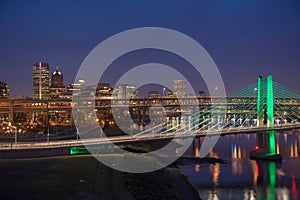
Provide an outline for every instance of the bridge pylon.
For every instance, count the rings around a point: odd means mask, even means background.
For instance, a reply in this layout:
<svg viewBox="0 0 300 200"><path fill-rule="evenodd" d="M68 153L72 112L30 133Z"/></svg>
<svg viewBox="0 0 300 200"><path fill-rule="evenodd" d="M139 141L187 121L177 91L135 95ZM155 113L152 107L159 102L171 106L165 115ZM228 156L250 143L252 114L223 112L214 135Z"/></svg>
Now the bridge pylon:
<svg viewBox="0 0 300 200"><path fill-rule="evenodd" d="M264 85L263 79L260 75L258 79L257 90L257 127L262 127L264 123L264 105L263 96L264 92L262 91L264 90L263 83Z"/></svg>
<svg viewBox="0 0 300 200"><path fill-rule="evenodd" d="M269 75L267 79L267 86L268 87L264 87L264 82L261 76L258 78L257 91L257 127L264 127L266 122L267 127L271 129L274 128L274 101L273 80L272 75ZM250 153L250 158L254 159L277 160L281 160L282 156L276 153L276 148L275 131L267 131L263 133L256 133L256 150ZM265 93L265 88L267 89Z"/></svg>
<svg viewBox="0 0 300 200"><path fill-rule="evenodd" d="M274 102L273 85L273 80L272 75L269 75L267 81L267 127L270 128L274 128Z"/></svg>

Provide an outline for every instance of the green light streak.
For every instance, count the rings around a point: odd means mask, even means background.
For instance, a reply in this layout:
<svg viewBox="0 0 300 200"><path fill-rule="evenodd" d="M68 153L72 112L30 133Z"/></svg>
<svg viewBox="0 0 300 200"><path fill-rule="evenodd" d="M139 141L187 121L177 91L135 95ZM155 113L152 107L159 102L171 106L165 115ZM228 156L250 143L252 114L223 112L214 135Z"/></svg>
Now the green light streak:
<svg viewBox="0 0 300 200"><path fill-rule="evenodd" d="M258 78L257 91L257 125L258 127L263 125L263 103L262 99L263 93L263 78L261 76Z"/></svg>
<svg viewBox="0 0 300 200"><path fill-rule="evenodd" d="M269 138L269 153L273 155L277 154L276 153L276 142L275 135L275 131L270 131L268 132Z"/></svg>
<svg viewBox="0 0 300 200"><path fill-rule="evenodd" d="M267 89L267 111L268 127L270 128L274 128L274 103L273 88L273 84L272 75L270 75L268 76ZM269 139L269 153L272 154L276 154L276 146L275 137L275 133L274 131L270 131L269 133L268 131Z"/></svg>
<svg viewBox="0 0 300 200"><path fill-rule="evenodd" d="M93 147L89 147L89 150L83 146L72 147L69 149L70 155L88 154L92 154L105 153L110 152L114 149L113 148L112 146L102 145L101 146Z"/></svg>
<svg viewBox="0 0 300 200"><path fill-rule="evenodd" d="M87 149L84 147L71 147L70 150L70 155L86 154L88 154L89 153Z"/></svg>
<svg viewBox="0 0 300 200"><path fill-rule="evenodd" d="M268 76L267 89L267 111L268 127L270 128L274 128L274 105L273 88L273 84L272 75L270 75Z"/></svg>
<svg viewBox="0 0 300 200"><path fill-rule="evenodd" d="M270 184L268 190L268 199L271 200L275 200L276 198L275 194L276 194L275 190L276 180L276 164L273 162L269 162L268 164L269 178Z"/></svg>

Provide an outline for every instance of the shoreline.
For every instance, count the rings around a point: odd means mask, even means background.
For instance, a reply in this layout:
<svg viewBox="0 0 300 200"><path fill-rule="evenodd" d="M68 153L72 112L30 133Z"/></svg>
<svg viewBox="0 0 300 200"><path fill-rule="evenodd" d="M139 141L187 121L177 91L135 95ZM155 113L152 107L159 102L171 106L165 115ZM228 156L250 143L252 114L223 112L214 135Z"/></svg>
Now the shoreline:
<svg viewBox="0 0 300 200"><path fill-rule="evenodd" d="M0 160L0 173L3 181L0 184L0 191L5 199L17 199L23 197L34 199L38 199L42 198L47 199L67 198L80 199L84 197L89 197L99 199L191 199L200 200L199 196L193 185L190 184L186 176L177 168L171 168L167 167L157 171L141 174L135 174L120 172L105 166L93 157L89 155L81 155L77 156L63 156L46 158L20 159L4 159Z"/></svg>
<svg viewBox="0 0 300 200"><path fill-rule="evenodd" d="M194 199L198 200L202 200L201 199L198 192L197 188L190 182L188 177L184 174L180 168L174 169L176 168L170 168L176 171L174 172L177 173L177 176L181 176L180 177L190 189L191 192L194 197Z"/></svg>
<svg viewBox="0 0 300 200"><path fill-rule="evenodd" d="M126 180L131 177L131 180L136 179L147 180L145 181L131 181L131 184L125 186L126 189L121 190L124 193L129 193L137 194L139 198L141 196L146 195L146 199L151 199L151 192L157 195L157 199L164 198L163 194L159 195L156 194L160 192L154 187L150 185L155 181L157 186L161 185L165 187L169 194L167 195L173 195L171 199L190 199L201 200L197 188L190 182L188 177L182 171L180 167L186 165L203 164L226 163L226 161L218 158L203 158L185 157L181 157L170 165L162 169L155 172L146 173L146 175L134 174L125 173L125 177L121 178ZM23 154L23 158L13 159L9 156L9 159L0 159L0 162L4 162L6 161L19 163L17 162L43 161L47 162L53 160L60 160L64 163L66 159L71 161L80 158L85 159L89 157L93 159L91 154L87 155L55 156L35 158L27 158ZM142 185L141 191L145 191L141 194L137 189L133 189L136 187L138 188ZM159 180L161 178L168 180L168 182L164 182ZM131 148L131 150L136 150L137 147ZM149 175L150 173L150 179L147 179L147 175ZM119 172L115 171L114 174L120 174ZM64 151L65 155L67 153L66 148ZM54 165L60 165L59 162ZM28 155L27 152L22 152ZM157 176L158 173L162 176ZM3 151L2 154L3 157Z"/></svg>
<svg viewBox="0 0 300 200"><path fill-rule="evenodd" d="M227 162L228 161L218 158L210 158L204 157L206 158L185 157L180 157L180 158L170 165L168 168L171 169L177 170L177 173L179 173L179 176L182 176L182 178L185 182L190 188L194 196L197 200L201 200L201 198L198 192L198 190L190 181L187 175L182 172L181 166L189 165L202 164L213 164L217 163L226 164Z"/></svg>

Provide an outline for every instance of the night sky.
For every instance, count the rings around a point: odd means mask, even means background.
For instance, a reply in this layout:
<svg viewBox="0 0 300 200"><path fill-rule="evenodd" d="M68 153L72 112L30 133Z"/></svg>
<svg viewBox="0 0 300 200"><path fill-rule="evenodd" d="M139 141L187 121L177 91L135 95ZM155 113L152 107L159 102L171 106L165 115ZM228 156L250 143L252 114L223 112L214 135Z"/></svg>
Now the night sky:
<svg viewBox="0 0 300 200"><path fill-rule="evenodd" d="M195 39L207 50L217 65L223 77L227 91L230 93L255 82L259 75L266 76L273 73L274 80L300 91L300 1L276 0L257 0L241 1L221 0L217 1L183 0L163 1L159 0L143 1L139 0L131 1L118 0L98 1L29 1L20 1L0 0L0 7L0 73L0 80L8 83L11 88L12 95L32 95L32 64L40 61L50 63L53 72L58 65L65 77L65 85L73 82L77 71L84 59L93 48L108 37L128 29L151 26L170 28L181 32ZM156 60L165 63L171 55L164 56L160 55L154 56L160 52L144 52L138 59L137 63ZM132 63L124 58L124 62L116 62L114 71L121 71L129 68ZM198 91L205 87L198 78L194 78L193 83ZM181 65L173 59L174 68L181 70L185 68L185 64ZM112 77L108 76L104 79L109 82Z"/></svg>

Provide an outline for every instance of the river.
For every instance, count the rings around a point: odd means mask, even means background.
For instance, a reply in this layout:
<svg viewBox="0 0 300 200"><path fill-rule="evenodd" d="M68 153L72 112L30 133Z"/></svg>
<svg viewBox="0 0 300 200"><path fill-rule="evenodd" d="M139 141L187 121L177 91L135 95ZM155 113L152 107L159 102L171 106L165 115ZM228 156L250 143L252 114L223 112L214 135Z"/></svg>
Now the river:
<svg viewBox="0 0 300 200"><path fill-rule="evenodd" d="M280 199L278 200L300 199L299 189L300 187L300 160L299 156L300 130L293 130L280 133L276 133L276 152L282 154L283 158L282 162L258 161L248 159L250 152L254 150L256 146L256 134L242 134L221 136L218 142L208 156L211 157L222 158L228 162L224 164L208 164L180 166L183 173L188 177L190 182L197 188L200 198L210 200L224 200L228 199L233 200L239 200L243 199L248 200L260 199L262 200L266 199L271 200ZM204 138L197 138L184 155L191 157L195 157L199 156L200 148Z"/></svg>

